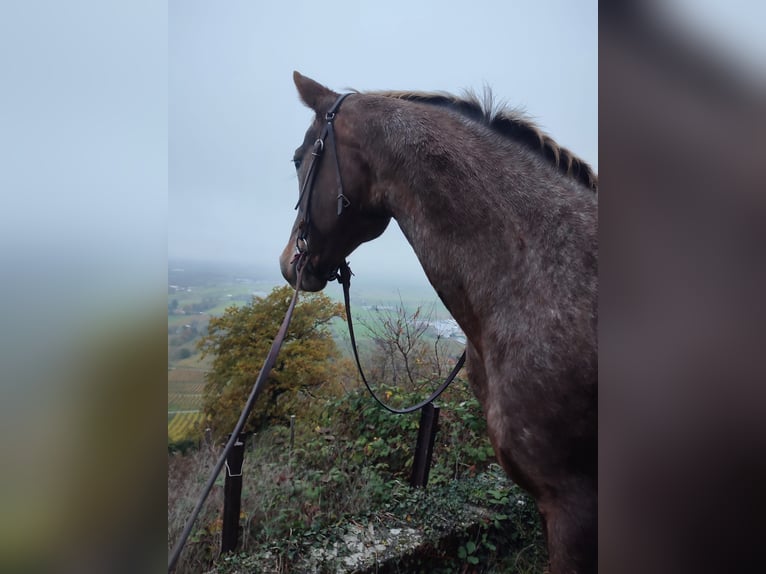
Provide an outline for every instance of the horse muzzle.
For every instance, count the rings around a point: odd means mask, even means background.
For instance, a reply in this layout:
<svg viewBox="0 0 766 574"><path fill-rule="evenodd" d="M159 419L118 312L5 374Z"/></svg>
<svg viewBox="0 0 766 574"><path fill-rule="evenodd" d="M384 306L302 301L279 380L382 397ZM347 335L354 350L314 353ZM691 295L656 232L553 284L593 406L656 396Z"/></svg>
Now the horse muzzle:
<svg viewBox="0 0 766 574"><path fill-rule="evenodd" d="M283 276L293 288L299 288L303 291L312 292L322 291L330 278L336 276L336 272L330 273L325 273L317 269L315 264L309 256L296 252L290 254L284 253L280 260L280 267ZM301 279L301 285L297 287L298 269L298 265L305 265Z"/></svg>

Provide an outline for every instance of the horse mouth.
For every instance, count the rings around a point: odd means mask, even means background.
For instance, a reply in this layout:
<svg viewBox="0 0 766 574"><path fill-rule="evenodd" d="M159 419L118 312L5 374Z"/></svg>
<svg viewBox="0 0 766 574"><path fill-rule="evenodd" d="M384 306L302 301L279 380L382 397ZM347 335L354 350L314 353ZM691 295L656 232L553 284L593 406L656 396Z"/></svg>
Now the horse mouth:
<svg viewBox="0 0 766 574"><path fill-rule="evenodd" d="M323 290L327 284L328 280L311 273L310 274L307 268L302 275L300 289L307 292L317 292Z"/></svg>
<svg viewBox="0 0 766 574"><path fill-rule="evenodd" d="M322 273L318 272L314 263L310 259L305 263L306 267L303 270L301 276L301 283L299 287L302 291L311 292L317 292L322 290L327 285L329 273ZM297 288L298 272L297 265L300 259L296 254L289 262L284 259L280 260L280 265L283 277L293 288Z"/></svg>

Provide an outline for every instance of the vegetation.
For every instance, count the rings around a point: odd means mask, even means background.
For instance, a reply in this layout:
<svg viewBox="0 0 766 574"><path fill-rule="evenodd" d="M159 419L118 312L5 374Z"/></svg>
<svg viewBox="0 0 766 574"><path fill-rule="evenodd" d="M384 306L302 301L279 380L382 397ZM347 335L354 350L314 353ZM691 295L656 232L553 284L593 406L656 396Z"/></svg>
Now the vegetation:
<svg viewBox="0 0 766 574"><path fill-rule="evenodd" d="M386 381L399 388L416 389L433 377L442 378L446 375L444 367L445 354L451 345L438 334L434 337L428 337L434 313L433 307L426 313L420 305L409 313L401 297L397 305L377 309L375 313L364 318L359 321L369 338L370 355L369 360L370 373L375 380Z"/></svg>
<svg viewBox="0 0 766 574"><path fill-rule="evenodd" d="M329 559L320 566L306 564L306 557L339 543L356 530L415 528L431 541L399 565L402 571L454 572L480 564L484 571L540 572L546 559L534 503L507 480L492 456L478 404L461 381L441 403L440 425L428 489L413 489L407 486L419 415L394 416L376 406L360 388L326 403L320 421L298 417L294 449L289 448L289 429L274 425L256 436L245 459L241 528L241 554L216 559L220 543L221 490L217 488L183 557L182 572L204 571L214 565L217 573L331 571L342 564ZM211 468L216 452L204 449L188 457L170 456L169 520L171 540L180 532L185 516L176 509L192 507L205 471ZM399 398L414 402L417 394L408 392ZM485 513L478 521L473 506L480 506ZM448 534L454 534L446 543L438 543Z"/></svg>
<svg viewBox="0 0 766 574"><path fill-rule="evenodd" d="M201 426L204 422L204 414L200 412L184 412L170 415L171 419L168 424L168 438L171 443L180 442L192 436L199 436L199 431Z"/></svg>
<svg viewBox="0 0 766 574"><path fill-rule="evenodd" d="M253 297L250 304L239 307L230 306L222 316L210 318L207 334L198 341L197 346L203 357L213 355L212 368L205 376L206 382L203 393L203 408L215 438L221 438L234 427L289 305L293 292L289 286L275 288L266 298ZM271 373L248 422L246 431L259 431L267 424L284 420L308 399L337 396L342 389L343 372L348 369L326 325L333 319L343 317L343 308L321 293L303 294L297 305L276 365Z"/></svg>
<svg viewBox="0 0 766 574"><path fill-rule="evenodd" d="M403 557L392 572L542 572L546 558L537 513L531 500L508 481L494 460L480 407L463 380L458 379L439 400L441 412L428 489L411 489L408 484L419 419L418 413L398 417L383 410L360 388L328 332L329 323L342 315L342 310L322 295L303 296L268 392L263 396L250 428L258 432L250 439L245 458L241 521L240 553L219 557L223 482L222 476L205 506L178 567L178 572L325 572L344 567L340 557L327 553L352 537L407 528L415 529L426 537L419 552ZM240 308L229 307L220 318L212 318L198 345L210 362L211 370L203 392L205 412L214 419L218 438L195 450L182 441L169 451L168 504L168 545L174 544L218 455L221 437L232 428L284 313L291 291L285 287ZM453 364L456 353L449 343L426 335L427 322L419 308L408 314L403 305L366 324L368 357L378 393L395 405L411 404L423 398ZM287 425L290 415L297 415L293 445ZM176 384L188 384L179 369Z"/></svg>

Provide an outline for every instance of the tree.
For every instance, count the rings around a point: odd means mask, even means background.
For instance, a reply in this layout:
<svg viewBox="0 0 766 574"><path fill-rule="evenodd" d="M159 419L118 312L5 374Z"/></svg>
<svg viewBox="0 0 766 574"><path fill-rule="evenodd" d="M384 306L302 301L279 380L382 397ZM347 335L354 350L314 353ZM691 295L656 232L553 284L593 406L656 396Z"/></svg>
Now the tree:
<svg viewBox="0 0 766 574"><path fill-rule="evenodd" d="M434 308L424 311L420 305L411 313L407 311L405 304L401 299L395 307L376 308L371 319L359 319L360 324L367 329L374 348L370 361L372 379L410 390L418 389L423 385L443 378L446 363L445 356L453 345L438 334L433 338L427 335L433 320Z"/></svg>
<svg viewBox="0 0 766 574"><path fill-rule="evenodd" d="M275 288L266 298L254 297L248 305L227 308L222 316L210 318L208 333L197 342L203 357L210 355L214 356L212 368L207 374L203 397L203 409L210 418L214 434L221 438L233 429L266 357L288 307L293 291L289 286ZM269 376L250 416L246 430L258 430L270 422L287 419L305 400L324 394L337 394L339 387L339 371L343 368L340 353L328 329L328 324L336 317L344 317L343 308L321 293L302 293L274 368Z"/></svg>

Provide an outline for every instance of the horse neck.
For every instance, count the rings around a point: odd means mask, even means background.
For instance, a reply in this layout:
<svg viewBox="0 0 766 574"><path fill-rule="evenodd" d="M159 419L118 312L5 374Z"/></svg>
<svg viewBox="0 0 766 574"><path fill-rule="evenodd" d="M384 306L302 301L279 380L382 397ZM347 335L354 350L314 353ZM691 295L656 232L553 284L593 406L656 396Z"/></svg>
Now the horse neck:
<svg viewBox="0 0 766 574"><path fill-rule="evenodd" d="M434 110L431 117L419 122L405 116L390 115L375 135L379 144L370 155L377 182L373 192L384 209L394 217L414 250L429 280L446 306L474 345L496 324L498 330L507 329L502 324L512 314L515 320L530 308L529 298L549 297L543 280L534 270L542 268L547 243L544 236L552 225L561 225L548 214L558 212L562 198L572 189L562 189L561 177L554 173L522 146L485 137L480 128L466 131L466 124L453 116L446 117L445 125L436 127L440 111ZM589 217L596 217L584 193L582 199Z"/></svg>

